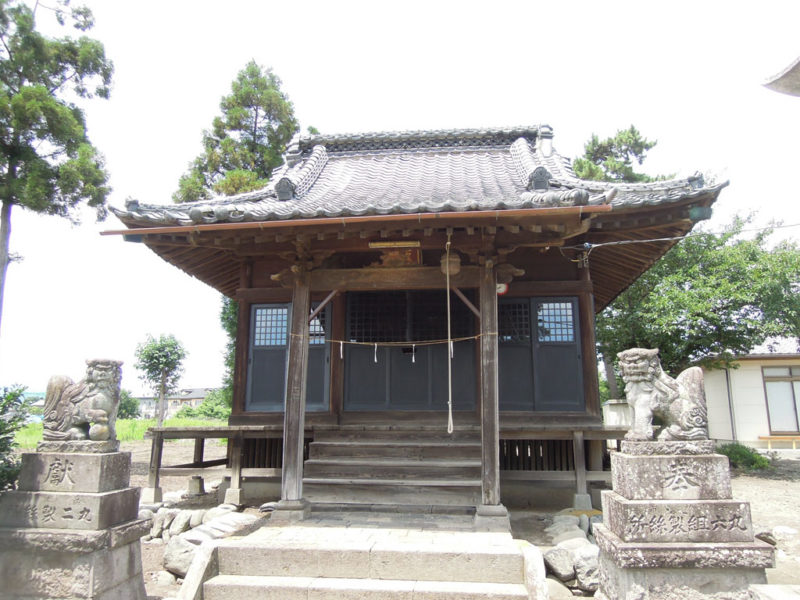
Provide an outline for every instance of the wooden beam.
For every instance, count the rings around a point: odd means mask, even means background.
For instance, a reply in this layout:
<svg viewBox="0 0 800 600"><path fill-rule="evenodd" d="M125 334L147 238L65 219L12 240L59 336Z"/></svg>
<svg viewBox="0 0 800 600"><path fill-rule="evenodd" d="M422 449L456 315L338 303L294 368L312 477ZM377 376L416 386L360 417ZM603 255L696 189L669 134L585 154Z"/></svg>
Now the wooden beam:
<svg viewBox="0 0 800 600"><path fill-rule="evenodd" d="M481 315L480 312L468 298L456 287L451 287L452 290L462 301L473 313L477 317L480 319Z"/></svg>
<svg viewBox="0 0 800 600"><path fill-rule="evenodd" d="M281 501L290 503L302 501L303 456L306 383L308 363L308 339L309 325L308 320L310 301L309 273L301 267L296 274L294 282L286 380Z"/></svg>
<svg viewBox="0 0 800 600"><path fill-rule="evenodd" d="M479 302L480 300L481 396L482 479L482 504L488 506L500 505L499 450L498 364L497 311L497 281L493 261L487 260L480 273Z"/></svg>
<svg viewBox="0 0 800 600"><path fill-rule="evenodd" d="M445 277L439 267L412 267L390 268L377 267L358 269L319 269L311 272L311 291L328 291L333 290L350 291L431 289L444 289L446 285ZM451 277L451 285L463 288L478 288L478 275L479 267L471 266L462 266L460 273Z"/></svg>
<svg viewBox="0 0 800 600"><path fill-rule="evenodd" d="M310 315L308 319L309 325L314 319L327 305L339 292L339 290L333 290L317 307Z"/></svg>

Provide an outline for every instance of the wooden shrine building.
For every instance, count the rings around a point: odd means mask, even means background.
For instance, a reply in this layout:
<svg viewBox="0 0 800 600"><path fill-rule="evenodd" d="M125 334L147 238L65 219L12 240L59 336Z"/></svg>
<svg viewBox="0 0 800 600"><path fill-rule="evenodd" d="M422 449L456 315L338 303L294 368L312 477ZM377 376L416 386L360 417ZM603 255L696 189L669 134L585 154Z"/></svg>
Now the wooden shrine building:
<svg viewBox="0 0 800 600"><path fill-rule="evenodd" d="M299 137L290 147L284 163L264 190L196 203L161 206L130 201L114 212L127 227L125 239L143 243L165 260L239 302L232 425L266 425L273 438L238 440L245 467L282 467L281 508L301 516L308 502L379 502L378 490L397 503L477 505L477 515L502 515L500 474L558 479L557 471L579 472L578 491L586 492L585 449L602 436L593 318L709 212L723 185L705 186L701 176L644 184L613 184L577 180L568 160L554 152L550 126L485 130L437 131Z"/></svg>

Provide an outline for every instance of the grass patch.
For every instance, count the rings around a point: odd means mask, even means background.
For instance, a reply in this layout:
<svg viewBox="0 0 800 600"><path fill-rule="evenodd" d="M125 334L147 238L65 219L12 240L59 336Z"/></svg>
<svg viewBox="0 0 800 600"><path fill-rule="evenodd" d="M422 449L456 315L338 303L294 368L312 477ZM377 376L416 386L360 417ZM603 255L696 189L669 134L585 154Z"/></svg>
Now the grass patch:
<svg viewBox="0 0 800 600"><path fill-rule="evenodd" d="M758 453L755 449L737 443L723 444L717 448L717 452L728 457L730 462L731 467L746 470L761 470L769 468L771 465L769 459Z"/></svg>
<svg viewBox="0 0 800 600"><path fill-rule="evenodd" d="M120 441L139 441L144 439L144 435L148 428L156 426L156 419L120 419L116 421L117 437ZM33 449L42 440L43 428L43 423L31 423L17 431L15 439L19 449ZM197 418L173 418L165 421L163 426L174 427L223 426L228 425L225 421L201 419Z"/></svg>

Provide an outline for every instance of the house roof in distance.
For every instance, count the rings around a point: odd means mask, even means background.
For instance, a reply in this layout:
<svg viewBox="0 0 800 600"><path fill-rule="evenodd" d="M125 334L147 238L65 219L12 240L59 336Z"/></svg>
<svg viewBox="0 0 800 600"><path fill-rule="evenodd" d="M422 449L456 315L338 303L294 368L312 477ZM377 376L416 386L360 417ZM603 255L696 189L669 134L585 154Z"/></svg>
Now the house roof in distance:
<svg viewBox="0 0 800 600"><path fill-rule="evenodd" d="M128 201L124 209L111 207L113 212L130 228L158 226L287 221L326 218L456 212L472 212L611 204L612 210L661 205L707 194L723 186L705 186L701 175L646 184L619 184L578 180L568 159L553 150L553 131L548 125L510 128L394 132L296 137L288 151L285 164L272 174L269 186L254 192L184 204L160 205Z"/></svg>

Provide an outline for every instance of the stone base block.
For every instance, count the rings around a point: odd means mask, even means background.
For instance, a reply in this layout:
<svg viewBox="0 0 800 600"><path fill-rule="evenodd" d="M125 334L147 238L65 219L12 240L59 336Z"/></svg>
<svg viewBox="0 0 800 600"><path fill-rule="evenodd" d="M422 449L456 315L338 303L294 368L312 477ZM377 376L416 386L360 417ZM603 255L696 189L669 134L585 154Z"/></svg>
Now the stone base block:
<svg viewBox="0 0 800 600"><path fill-rule="evenodd" d="M229 504L233 504L239 506L243 505L245 503L244 499L245 499L243 488L226 488L224 498L224 503Z"/></svg>
<svg viewBox="0 0 800 600"><path fill-rule="evenodd" d="M311 510L311 505L304 499L298 500L282 500L278 502L276 509L271 513L271 521L289 522L302 521L309 517ZM226 496L227 499L227 491Z"/></svg>
<svg viewBox="0 0 800 600"><path fill-rule="evenodd" d="M0 528L0 549L5 548L32 553L47 552L51 551L55 552L77 554L89 553L102 549L111 549L132 543L149 533L152 525L150 519L137 519L105 530L91 531L16 528Z"/></svg>
<svg viewBox="0 0 800 600"><path fill-rule="evenodd" d="M751 542L754 538L749 503L731 500L629 500L612 491L604 491L602 497L604 525L625 542Z"/></svg>
<svg viewBox="0 0 800 600"><path fill-rule="evenodd" d="M37 452L74 453L105 453L118 452L120 444L118 440L101 441L81 440L75 441L41 441L37 446Z"/></svg>
<svg viewBox="0 0 800 600"><path fill-rule="evenodd" d="M141 493L140 502L143 504L157 504L163 502L163 491L161 487L157 487L155 488L142 488Z"/></svg>
<svg viewBox="0 0 800 600"><path fill-rule="evenodd" d="M595 600L750 600L749 585L766 583L766 576L763 569L742 567L724 568L679 568L665 567L644 569L620 567L602 551L599 558L600 586L595 595Z"/></svg>
<svg viewBox="0 0 800 600"><path fill-rule="evenodd" d="M480 505L476 507L476 512L474 518L474 527L476 531L505 532L510 532L510 518L507 509L503 504L497 505Z"/></svg>
<svg viewBox="0 0 800 600"><path fill-rule="evenodd" d="M731 569L760 570L775 567L774 548L768 544L759 540L748 542L705 542L701 543L683 542L662 543L644 542L625 542L602 524L595 524L593 528L594 536L602 555L607 556L617 567L625 569L650 569L671 568L694 569Z"/></svg>
<svg viewBox="0 0 800 600"><path fill-rule="evenodd" d="M679 441L648 441L642 442L623 440L620 447L620 451L625 454L634 455L706 455L713 454L715 449L715 444L713 440Z"/></svg>
<svg viewBox="0 0 800 600"><path fill-rule="evenodd" d="M115 452L111 453L95 453L81 454L70 452L38 452L23 454L18 489L24 491L80 492L93 493L123 489L128 487L130 476L130 453Z"/></svg>
<svg viewBox="0 0 800 600"><path fill-rule="evenodd" d="M105 529L126 522L136 520L138 515L139 488L127 488L120 490L93 494L89 493L36 492L12 491L0 495L0 527L15 527L84 530L92 530Z"/></svg>
<svg viewBox="0 0 800 600"><path fill-rule="evenodd" d="M77 554L61 551L43 550L33 553L26 549L0 549L0 578L2 582L3 598L33 600L89 599L96 600L146 600L141 562L140 544L137 540L111 549L106 547L86 553Z"/></svg>
<svg viewBox="0 0 800 600"><path fill-rule="evenodd" d="M613 490L625 498L632 500L668 500L731 499L731 491L729 465L727 457L720 455L630 455L615 451L611 456Z"/></svg>

